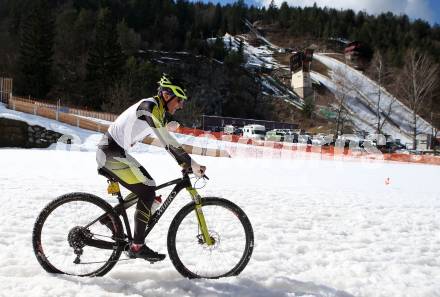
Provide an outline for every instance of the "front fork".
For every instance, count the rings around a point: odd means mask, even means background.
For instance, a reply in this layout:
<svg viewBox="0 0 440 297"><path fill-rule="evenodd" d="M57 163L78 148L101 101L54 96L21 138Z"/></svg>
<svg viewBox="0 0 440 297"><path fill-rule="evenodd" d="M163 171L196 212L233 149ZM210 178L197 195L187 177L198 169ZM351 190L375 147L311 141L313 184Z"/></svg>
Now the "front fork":
<svg viewBox="0 0 440 297"><path fill-rule="evenodd" d="M195 210L200 230L201 230L204 241L208 246L214 245L214 241L209 234L209 233L205 218L202 210L201 197L195 189L191 187L186 187L187 190L191 196L195 204Z"/></svg>

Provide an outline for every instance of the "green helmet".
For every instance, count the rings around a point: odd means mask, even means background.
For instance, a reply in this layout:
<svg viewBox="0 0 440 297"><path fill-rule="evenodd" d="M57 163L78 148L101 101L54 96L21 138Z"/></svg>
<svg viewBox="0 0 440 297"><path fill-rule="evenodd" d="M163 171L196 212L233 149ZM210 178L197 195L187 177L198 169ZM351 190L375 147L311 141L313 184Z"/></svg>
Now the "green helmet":
<svg viewBox="0 0 440 297"><path fill-rule="evenodd" d="M169 91L170 91L176 96L183 99L183 100L187 100L188 99L182 84L177 80L175 79L170 79L168 75L167 74L163 74L159 82L158 81L159 86L158 91L159 89L159 92L164 90Z"/></svg>

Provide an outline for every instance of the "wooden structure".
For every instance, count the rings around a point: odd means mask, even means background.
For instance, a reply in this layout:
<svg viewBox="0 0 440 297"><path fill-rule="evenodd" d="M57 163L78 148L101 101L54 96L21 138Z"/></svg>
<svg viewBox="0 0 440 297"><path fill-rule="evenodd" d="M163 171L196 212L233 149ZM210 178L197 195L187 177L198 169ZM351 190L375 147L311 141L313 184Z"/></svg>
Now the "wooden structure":
<svg viewBox="0 0 440 297"><path fill-rule="evenodd" d="M12 93L13 85L13 80L10 78L6 78L0 77L0 102L6 103L7 104L9 100Z"/></svg>

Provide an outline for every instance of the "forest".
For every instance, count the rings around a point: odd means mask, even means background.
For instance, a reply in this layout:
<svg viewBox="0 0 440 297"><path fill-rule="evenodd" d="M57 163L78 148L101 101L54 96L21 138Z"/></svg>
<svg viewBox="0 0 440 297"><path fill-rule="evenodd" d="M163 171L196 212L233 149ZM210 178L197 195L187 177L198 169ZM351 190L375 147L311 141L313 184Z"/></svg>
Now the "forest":
<svg viewBox="0 0 440 297"><path fill-rule="evenodd" d="M214 43L207 40L229 33L233 35L248 32L243 20L255 21L274 26L288 37L321 40L336 38L361 41L369 45L375 52L379 52L387 64L397 69L403 68L405 53L410 49L416 49L428 55L437 63L440 59L440 27L421 20L410 20L408 16L385 13L378 15L313 6L304 8L290 7L285 1L279 7L272 2L268 7L249 6L242 0L229 5L211 4L181 0L174 1L166 0L0 0L0 76L14 78L14 94L47 100L60 100L64 103L96 110L114 111L144 97L153 95L163 68L138 53L149 51L184 52L192 55L205 57L207 62L220 61L225 67L216 76L224 76L226 91L212 94L223 106L211 112L225 116L241 116L269 118L275 114L262 111L273 109L258 93L258 83L248 82L247 87L242 88L237 84L250 75L240 66L246 61L242 52L233 51L218 38ZM201 102L204 90L193 93L195 101ZM209 84L197 86L209 90ZM257 102L245 104L249 99ZM170 69L175 74L177 69Z"/></svg>

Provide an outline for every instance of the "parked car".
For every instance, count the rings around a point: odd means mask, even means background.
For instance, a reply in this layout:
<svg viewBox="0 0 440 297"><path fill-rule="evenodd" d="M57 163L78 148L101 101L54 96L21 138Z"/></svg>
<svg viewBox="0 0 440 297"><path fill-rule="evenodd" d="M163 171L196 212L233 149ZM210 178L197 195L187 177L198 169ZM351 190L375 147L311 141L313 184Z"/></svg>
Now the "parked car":
<svg viewBox="0 0 440 297"><path fill-rule="evenodd" d="M224 125L223 132L226 134L233 134L235 130L235 127L232 125L226 125L225 127Z"/></svg>
<svg viewBox="0 0 440 297"><path fill-rule="evenodd" d="M236 135L240 136L243 135L243 129L241 128L235 128L233 134Z"/></svg>
<svg viewBox="0 0 440 297"><path fill-rule="evenodd" d="M301 134L299 135L298 136L298 143L307 144L312 144L312 137L308 134Z"/></svg>
<svg viewBox="0 0 440 297"><path fill-rule="evenodd" d="M265 131L265 126L254 124L250 125L247 125L243 127L243 136L246 137L253 139L262 140L266 139L265 138L266 130Z"/></svg>
<svg viewBox="0 0 440 297"><path fill-rule="evenodd" d="M285 140L287 133L282 129L274 129L267 132L266 133L265 139L271 141L281 142L285 141Z"/></svg>

